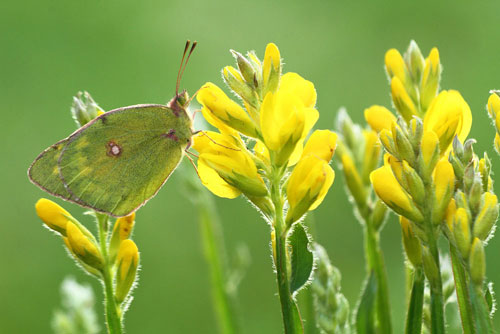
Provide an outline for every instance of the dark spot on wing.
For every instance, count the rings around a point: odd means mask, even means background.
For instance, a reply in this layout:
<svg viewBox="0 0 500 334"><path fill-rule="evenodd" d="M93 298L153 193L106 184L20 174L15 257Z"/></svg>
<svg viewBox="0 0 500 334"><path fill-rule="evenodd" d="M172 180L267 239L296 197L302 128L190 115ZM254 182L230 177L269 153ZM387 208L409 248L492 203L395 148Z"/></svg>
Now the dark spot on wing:
<svg viewBox="0 0 500 334"><path fill-rule="evenodd" d="M109 141L106 147L107 149L107 155L111 157L116 157L120 156L122 152L122 148L117 144L113 141Z"/></svg>

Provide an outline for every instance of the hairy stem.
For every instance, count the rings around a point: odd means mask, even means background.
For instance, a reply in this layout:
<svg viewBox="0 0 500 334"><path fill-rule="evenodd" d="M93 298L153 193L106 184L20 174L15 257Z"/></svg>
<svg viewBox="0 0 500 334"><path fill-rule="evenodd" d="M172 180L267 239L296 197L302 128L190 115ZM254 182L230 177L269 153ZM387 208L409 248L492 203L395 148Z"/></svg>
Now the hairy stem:
<svg viewBox="0 0 500 334"><path fill-rule="evenodd" d="M279 296L280 300L283 319L284 324L285 334L303 333L303 328L297 306L291 294L288 276L289 268L286 253L287 249L286 238L288 230L285 224L283 214L283 200L280 185L283 173L280 169L276 168L272 170L271 185L271 197L275 210L275 215L273 224L275 231L275 243L276 247L275 262L275 266L277 278Z"/></svg>
<svg viewBox="0 0 500 334"><path fill-rule="evenodd" d="M431 302L431 333L438 334L445 333L444 304L443 292L442 287L442 281L440 269L440 265L439 252L436 238L434 233L432 229L429 229L428 238L429 236L429 250L437 268L436 276L429 280L430 284Z"/></svg>
<svg viewBox="0 0 500 334"><path fill-rule="evenodd" d="M122 327L119 307L116 303L114 295L114 291L113 282L111 274L111 268L112 264L109 260L107 247L108 229L108 216L99 214L97 213L100 246L102 255L104 259L104 267L102 272L103 276L103 282L105 301L105 311L108 334L122 334Z"/></svg>
<svg viewBox="0 0 500 334"><path fill-rule="evenodd" d="M365 225L365 248L366 256L369 268L369 272L373 270L378 285L376 302L377 312L376 311L378 323L381 333L385 333L389 334L392 333L391 318L391 312L389 300L389 292L387 279L387 275L382 252L380 245L378 232L373 227L371 223L368 220Z"/></svg>

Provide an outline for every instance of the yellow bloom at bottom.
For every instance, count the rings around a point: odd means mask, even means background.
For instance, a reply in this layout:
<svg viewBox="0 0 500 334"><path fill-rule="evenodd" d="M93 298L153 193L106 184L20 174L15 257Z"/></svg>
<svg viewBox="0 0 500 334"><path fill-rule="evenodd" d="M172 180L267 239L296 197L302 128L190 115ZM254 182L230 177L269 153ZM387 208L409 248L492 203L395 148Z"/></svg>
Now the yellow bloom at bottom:
<svg viewBox="0 0 500 334"><path fill-rule="evenodd" d="M287 190L287 196L289 207L286 218L287 225L289 226L294 222L298 220L309 210L313 210L320 205L334 181L335 173L325 160L319 158L313 155L309 155L300 160L294 169L288 181Z"/></svg>
<svg viewBox="0 0 500 334"><path fill-rule="evenodd" d="M53 201L44 198L40 198L37 202L35 206L37 214L42 221L51 229L60 233L64 236L66 236L66 226L69 220L68 217L72 216L64 209Z"/></svg>
<svg viewBox="0 0 500 334"><path fill-rule="evenodd" d="M405 192L397 180L392 171L390 166L387 164L373 171L370 175L370 179L376 194L383 202L397 213L415 222L420 223L423 219L421 212L415 207L410 196Z"/></svg>
<svg viewBox="0 0 500 334"><path fill-rule="evenodd" d="M116 261L117 266L116 287L115 298L120 303L124 301L131 289L136 278L136 275L139 262L139 253L136 244L132 240L128 239L121 242Z"/></svg>
<svg viewBox="0 0 500 334"><path fill-rule="evenodd" d="M94 242L93 242L86 236L82 232L74 223L68 222L67 225L67 238L72 252L82 261L89 266L100 270L103 266L104 261L100 252Z"/></svg>

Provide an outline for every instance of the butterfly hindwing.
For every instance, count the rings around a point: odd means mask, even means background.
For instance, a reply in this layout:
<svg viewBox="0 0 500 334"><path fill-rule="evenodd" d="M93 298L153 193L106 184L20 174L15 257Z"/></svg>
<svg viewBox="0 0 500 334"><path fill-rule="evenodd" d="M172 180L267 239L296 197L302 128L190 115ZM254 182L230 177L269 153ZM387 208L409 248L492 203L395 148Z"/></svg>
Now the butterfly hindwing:
<svg viewBox="0 0 500 334"><path fill-rule="evenodd" d="M64 139L53 145L41 153L35 160L29 169L28 173L30 180L44 190L56 196L61 197L66 199L70 197L70 193L66 189L59 175L59 170L57 164L62 151L68 139Z"/></svg>
<svg viewBox="0 0 500 334"><path fill-rule="evenodd" d="M46 188L52 193L83 206L118 217L128 215L154 196L181 160L187 142L171 134L187 125L167 107L160 105L139 105L112 110L98 117L61 142L62 148L56 163L59 174L59 181L65 187L63 191ZM32 179L43 188L47 182L40 182L38 177L46 177L47 171L37 173ZM45 157L42 152L42 158L48 160L49 156ZM53 163L53 156L49 157Z"/></svg>

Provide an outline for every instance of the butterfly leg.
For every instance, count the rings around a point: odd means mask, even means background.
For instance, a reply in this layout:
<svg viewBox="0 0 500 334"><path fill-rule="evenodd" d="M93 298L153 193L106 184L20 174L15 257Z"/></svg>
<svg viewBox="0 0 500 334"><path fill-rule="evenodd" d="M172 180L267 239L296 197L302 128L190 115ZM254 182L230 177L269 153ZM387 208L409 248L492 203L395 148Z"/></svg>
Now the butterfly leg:
<svg viewBox="0 0 500 334"><path fill-rule="evenodd" d="M198 170L192 158L188 155L185 156L189 159L189 160L193 166L197 174L201 181L201 178L199 174ZM193 154L195 153L189 152L187 150L184 152L191 154L195 155Z"/></svg>
<svg viewBox="0 0 500 334"><path fill-rule="evenodd" d="M198 130L193 133L193 135L195 135L199 133L203 133L207 138L215 144L225 148L228 149L236 151L240 151L242 149L236 148L234 148L223 145L217 142L209 136L206 132L202 130Z"/></svg>

